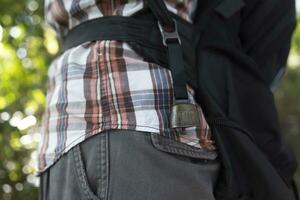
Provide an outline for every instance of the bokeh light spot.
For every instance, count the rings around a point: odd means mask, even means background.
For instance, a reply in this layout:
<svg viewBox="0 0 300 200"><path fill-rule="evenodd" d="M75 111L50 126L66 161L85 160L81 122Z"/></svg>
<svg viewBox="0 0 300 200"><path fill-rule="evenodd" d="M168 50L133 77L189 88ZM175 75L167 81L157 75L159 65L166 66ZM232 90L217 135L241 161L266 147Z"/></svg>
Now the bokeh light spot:
<svg viewBox="0 0 300 200"><path fill-rule="evenodd" d="M5 193L11 193L12 191L12 187L8 184L4 184L2 188Z"/></svg>
<svg viewBox="0 0 300 200"><path fill-rule="evenodd" d="M17 38L20 37L21 33L21 29L19 27L15 26L11 28L9 34L10 32L10 34L13 38Z"/></svg>
<svg viewBox="0 0 300 200"><path fill-rule="evenodd" d="M31 12L32 10L32 12L37 10L39 6L39 5L36 1L32 0L33 1L29 1L27 5L27 7Z"/></svg>

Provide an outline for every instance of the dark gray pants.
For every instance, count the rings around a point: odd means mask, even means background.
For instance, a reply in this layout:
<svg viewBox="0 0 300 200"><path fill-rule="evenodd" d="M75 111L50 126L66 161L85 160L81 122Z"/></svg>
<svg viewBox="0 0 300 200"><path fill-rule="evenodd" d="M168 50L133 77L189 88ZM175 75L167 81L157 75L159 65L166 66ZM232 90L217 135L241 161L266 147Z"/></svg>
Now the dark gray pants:
<svg viewBox="0 0 300 200"><path fill-rule="evenodd" d="M143 133L132 130L109 130L94 136L86 140L73 148L66 154L53 166L41 175L40 182L39 199L42 200L214 200L213 190L219 171L219 163L212 153L193 149L184 144L163 137L155 133L143 132Z"/></svg>

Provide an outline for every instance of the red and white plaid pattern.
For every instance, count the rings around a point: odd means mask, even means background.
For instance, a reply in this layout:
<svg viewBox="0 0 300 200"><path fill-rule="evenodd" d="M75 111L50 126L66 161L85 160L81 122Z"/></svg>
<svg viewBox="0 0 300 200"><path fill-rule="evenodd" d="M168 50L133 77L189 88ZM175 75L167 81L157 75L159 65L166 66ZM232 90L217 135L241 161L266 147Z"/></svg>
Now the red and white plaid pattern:
<svg viewBox="0 0 300 200"><path fill-rule="evenodd" d="M44 171L70 149L87 138L108 129L127 129L150 132L161 134L192 146L214 150L215 148L208 125L205 120L201 108L194 100L194 90L187 84L189 98L192 103L196 104L201 115L200 127L186 128L183 133L179 133L169 127L169 116L174 99L171 74L169 70L156 64L143 61L125 42L106 41L87 42L70 49L55 58L49 66L48 73L47 106L42 119L41 139L38 150L39 154L39 172ZM143 8L143 0L130 0L126 1L118 0L45 0L45 21L57 32L59 37L65 34L70 29L84 21L106 15L124 15L128 16ZM195 0L186 0L180 1L170 0L166 2L169 9L189 21L192 10L195 6Z"/></svg>

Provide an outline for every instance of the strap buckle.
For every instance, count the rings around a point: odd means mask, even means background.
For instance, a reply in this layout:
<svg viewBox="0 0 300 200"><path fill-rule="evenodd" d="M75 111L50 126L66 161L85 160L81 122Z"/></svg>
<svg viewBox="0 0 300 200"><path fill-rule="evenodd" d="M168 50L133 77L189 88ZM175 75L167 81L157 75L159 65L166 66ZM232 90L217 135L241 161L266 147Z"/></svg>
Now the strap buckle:
<svg viewBox="0 0 300 200"><path fill-rule="evenodd" d="M171 128L179 128L190 127L195 126L200 127L200 117L199 112L195 104L188 103L187 101L182 102L180 103L178 99L175 104L172 107L170 118L170 122Z"/></svg>
<svg viewBox="0 0 300 200"><path fill-rule="evenodd" d="M178 33L177 23L176 20L173 19L174 23L174 27L175 27L174 31L170 32L164 30L163 26L161 25L159 21L158 22L158 26L160 30L162 37L164 46L168 46L167 45L168 40L172 40L172 42L175 38L180 45L181 45L181 41L180 37Z"/></svg>

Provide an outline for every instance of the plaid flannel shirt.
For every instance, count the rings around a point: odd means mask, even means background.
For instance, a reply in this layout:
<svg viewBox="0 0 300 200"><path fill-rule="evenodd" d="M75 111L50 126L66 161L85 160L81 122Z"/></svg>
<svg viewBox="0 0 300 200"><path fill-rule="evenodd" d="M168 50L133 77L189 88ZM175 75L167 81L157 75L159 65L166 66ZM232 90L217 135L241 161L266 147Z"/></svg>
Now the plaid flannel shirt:
<svg viewBox="0 0 300 200"><path fill-rule="evenodd" d="M205 119L201 108L194 99L194 90L187 83L188 95L191 103L196 104L201 116L200 127L189 127L180 132L170 128L169 119L171 108L175 99L173 93L171 71L154 63L146 62L133 51L127 43L113 40L104 40L85 43L69 49L58 56L51 62L48 71L48 87L46 97L46 109L43 115L41 130L41 139L38 149L38 172L42 172L52 165L65 153L77 144L94 135L109 129L130 129L140 131L143 135L143 131L157 133L198 148L207 148L214 151L215 147L208 124ZM143 8L143 0L103 0L99 1L93 0L45 0L45 20L56 32L58 37L65 35L70 29L83 22L92 19L110 15L116 15L129 16ZM177 14L188 21L191 21L190 17L196 5L196 0L166 0L166 4L169 10Z"/></svg>

